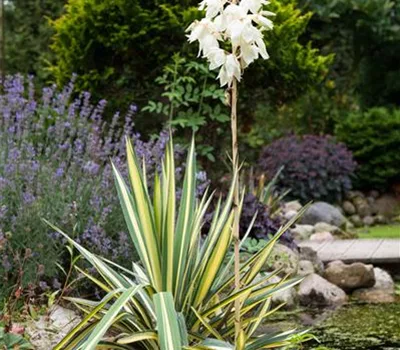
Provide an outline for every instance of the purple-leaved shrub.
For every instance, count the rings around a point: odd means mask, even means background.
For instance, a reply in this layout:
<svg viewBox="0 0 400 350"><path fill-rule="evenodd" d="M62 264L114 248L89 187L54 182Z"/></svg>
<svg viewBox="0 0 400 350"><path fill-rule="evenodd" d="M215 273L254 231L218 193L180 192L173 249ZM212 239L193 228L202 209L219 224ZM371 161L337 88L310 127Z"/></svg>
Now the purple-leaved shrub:
<svg viewBox="0 0 400 350"><path fill-rule="evenodd" d="M257 214L253 225L250 232L249 237L260 239L269 239L277 233L281 227L285 225L285 220L279 215L272 215L270 208L259 200L253 193L249 193L244 196L243 207L240 218L240 232L241 236L245 235L251 224L255 214ZM296 247L293 237L289 229L280 237L280 242L292 248Z"/></svg>
<svg viewBox="0 0 400 350"><path fill-rule="evenodd" d="M281 189L290 189L289 196L298 199L305 201L314 200L323 200L331 202L340 201L345 193L351 189L351 177L353 176L356 166L352 154L343 143L338 143L330 136L303 135L305 136L290 136L279 139L264 148L259 159L259 167L272 178L282 166L283 169L279 176L277 187Z"/></svg>
<svg viewBox="0 0 400 350"><path fill-rule="evenodd" d="M8 246L12 247L15 256L0 243L0 276L4 276L3 286L14 284L16 276L16 254L20 255L27 249L31 250L30 259L24 263L23 285L37 283L41 280L51 281L59 272L55 263L61 259L65 248L59 235L52 231L40 218L46 218L61 228L90 250L118 262L134 260L133 246L129 242L125 224L115 188L110 158L126 177L125 154L125 137L132 138L139 157L145 160L150 185L163 155L170 134L164 130L156 137L145 142L134 129L133 117L136 112L136 106L132 105L126 115L115 114L109 123L105 122L104 111L107 102L102 100L96 104L92 104L90 94L86 92L75 97L73 80L60 91L54 86L43 89L41 96L35 97L33 79L16 76L5 78L0 97L0 237L7 235ZM204 173L199 173L201 184L198 190L202 191L207 183ZM177 157L182 152L176 148Z"/></svg>

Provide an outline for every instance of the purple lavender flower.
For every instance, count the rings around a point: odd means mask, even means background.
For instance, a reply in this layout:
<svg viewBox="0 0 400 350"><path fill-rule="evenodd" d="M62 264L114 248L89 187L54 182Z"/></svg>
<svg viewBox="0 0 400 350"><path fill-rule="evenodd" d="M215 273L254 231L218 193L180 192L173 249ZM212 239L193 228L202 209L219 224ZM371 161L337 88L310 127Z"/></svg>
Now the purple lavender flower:
<svg viewBox="0 0 400 350"><path fill-rule="evenodd" d="M74 99L74 79L60 91L54 85L43 89L41 96L35 96L32 78L24 78L20 75L6 78L0 93L0 206L0 232L13 232L13 238L6 241L18 251L23 244L34 253L26 263L26 276L36 276L38 262L45 266L43 279L51 281L54 288L58 287L55 263L65 251L66 239L42 222L41 218L47 219L60 227L88 249L121 263L127 263L134 258L134 253L120 206L110 163L110 157L123 176L127 178L125 147L125 136L132 140L139 158L144 159L150 187L156 172L160 170L160 163L170 136L169 132L164 130L157 136L146 142L134 128L134 117L139 108L133 103L125 115L116 111L110 124L106 123L104 116L105 99L94 104L89 93L83 93ZM0 250L0 276L4 270L15 277L17 269L8 251ZM176 147L175 152L177 163L183 161L183 147ZM199 173L198 177L204 187L207 182L205 174ZM177 178L182 177L184 168L178 168ZM42 284L43 290L49 286ZM199 194L203 191L200 185Z"/></svg>
<svg viewBox="0 0 400 350"><path fill-rule="evenodd" d="M27 205L28 205L32 204L35 200L35 196L32 193L28 192L24 192L22 195L23 199L23 203Z"/></svg>
<svg viewBox="0 0 400 350"><path fill-rule="evenodd" d="M90 161L86 163L84 167L84 171L88 173L88 175L94 176L92 175L97 175L100 169L100 165L94 162L94 161Z"/></svg>
<svg viewBox="0 0 400 350"><path fill-rule="evenodd" d="M39 282L39 287L43 290L41 291L45 291L49 289L49 287L47 283L48 282L42 281Z"/></svg>
<svg viewBox="0 0 400 350"><path fill-rule="evenodd" d="M2 205L1 207L0 205L0 220L1 220L6 216L8 209L6 205Z"/></svg>
<svg viewBox="0 0 400 350"><path fill-rule="evenodd" d="M64 169L62 167L58 167L60 168L57 168L55 173L55 177L59 177L58 178L63 176L64 174Z"/></svg>
<svg viewBox="0 0 400 350"><path fill-rule="evenodd" d="M12 268L12 266L10 262L9 258L7 254L3 254L2 259L2 264L1 262L3 269L7 272L9 272Z"/></svg>

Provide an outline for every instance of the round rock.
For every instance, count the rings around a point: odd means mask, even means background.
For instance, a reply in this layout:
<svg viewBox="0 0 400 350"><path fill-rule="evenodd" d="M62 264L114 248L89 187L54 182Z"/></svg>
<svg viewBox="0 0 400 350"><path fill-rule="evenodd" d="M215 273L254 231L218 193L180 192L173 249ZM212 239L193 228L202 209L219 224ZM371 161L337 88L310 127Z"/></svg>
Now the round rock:
<svg viewBox="0 0 400 350"><path fill-rule="evenodd" d="M362 221L365 226L370 226L374 225L375 221L373 217L371 216L367 216L363 218Z"/></svg>
<svg viewBox="0 0 400 350"><path fill-rule="evenodd" d="M319 257L317 253L317 251L310 247L304 246L306 247L300 247L300 260L306 260L311 262L313 266L316 273L318 274L322 274L324 270L324 265L322 261Z"/></svg>
<svg viewBox="0 0 400 350"><path fill-rule="evenodd" d="M356 214L357 215L353 215L349 218L352 223L353 223L355 227L361 227L363 224L362 220L360 216Z"/></svg>
<svg viewBox="0 0 400 350"><path fill-rule="evenodd" d="M316 202L309 207L304 214L301 219L302 224L314 225L321 222L327 223L335 226L340 227L345 224L346 220L345 218L339 209L326 202Z"/></svg>
<svg viewBox="0 0 400 350"><path fill-rule="evenodd" d="M371 288L366 288L358 289L354 291L353 296L354 297L360 300L372 303L389 303L395 301L395 285L393 280L389 273L384 270L380 268L375 267L374 269L375 281L376 279L374 286Z"/></svg>
<svg viewBox="0 0 400 350"><path fill-rule="evenodd" d="M300 303L305 306L337 306L342 304L346 302L348 298L345 292L341 289L320 276L316 274L311 274L304 279L301 283L299 287L298 295Z"/></svg>
<svg viewBox="0 0 400 350"><path fill-rule="evenodd" d="M366 265L362 263L357 262L352 264L346 264L341 261L334 261L329 263L324 272L324 276L327 280L346 291L351 291L355 289L372 287L375 283L375 277L374 270L372 265Z"/></svg>
<svg viewBox="0 0 400 350"><path fill-rule="evenodd" d="M314 233L314 226L310 225L303 225L297 224L292 230L291 228L291 233L292 233L295 239L300 241L309 239L312 234Z"/></svg>
<svg viewBox="0 0 400 350"><path fill-rule="evenodd" d="M292 287L279 292L273 294L272 296L272 300L273 304L278 305L284 303L286 308L291 308L295 306L297 302L297 294L294 287ZM274 276L269 279L270 284L271 283L278 283L282 280L278 276Z"/></svg>
<svg viewBox="0 0 400 350"><path fill-rule="evenodd" d="M299 263L298 275L301 276L307 276L311 274L315 273L315 270L312 262L308 260L300 260Z"/></svg>
<svg viewBox="0 0 400 350"><path fill-rule="evenodd" d="M284 203L283 208L284 212L293 211L298 212L302 207L301 203L299 201L295 200L290 202Z"/></svg>
<svg viewBox="0 0 400 350"><path fill-rule="evenodd" d="M299 254L286 246L281 244L275 244L275 245L265 265L264 266L263 271L273 271L278 269L282 269L279 274L282 276L290 275L294 276L297 274L299 261Z"/></svg>
<svg viewBox="0 0 400 350"><path fill-rule="evenodd" d="M316 233L315 233L310 236L310 240L313 241L331 241L335 240L335 237L329 232L318 232Z"/></svg>
<svg viewBox="0 0 400 350"><path fill-rule="evenodd" d="M333 234L334 235L341 235L343 234L342 230L338 228L339 227L326 223L322 222L319 222L314 226L314 230L316 233L321 232L329 232Z"/></svg>
<svg viewBox="0 0 400 350"><path fill-rule="evenodd" d="M346 201L342 203L342 207L344 212L348 215L352 215L356 214L356 209L354 205L349 201Z"/></svg>

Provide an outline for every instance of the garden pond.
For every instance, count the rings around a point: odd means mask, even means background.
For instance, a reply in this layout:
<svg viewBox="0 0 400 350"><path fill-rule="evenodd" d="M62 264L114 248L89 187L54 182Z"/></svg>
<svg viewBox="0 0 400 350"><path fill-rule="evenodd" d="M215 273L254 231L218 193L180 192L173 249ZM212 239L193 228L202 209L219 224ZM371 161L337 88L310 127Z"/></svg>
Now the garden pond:
<svg viewBox="0 0 400 350"><path fill-rule="evenodd" d="M310 327L312 334L319 340L305 343L301 349L310 350L400 350L400 301L395 303L375 304L351 303L335 310L300 309L278 313L269 320L265 327L288 329L294 327Z"/></svg>

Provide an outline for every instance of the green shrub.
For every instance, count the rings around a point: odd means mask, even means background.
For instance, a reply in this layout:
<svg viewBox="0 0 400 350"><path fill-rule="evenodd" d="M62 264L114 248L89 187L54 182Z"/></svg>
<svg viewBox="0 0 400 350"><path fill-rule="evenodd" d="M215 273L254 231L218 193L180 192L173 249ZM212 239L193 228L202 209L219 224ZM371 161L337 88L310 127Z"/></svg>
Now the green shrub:
<svg viewBox="0 0 400 350"><path fill-rule="evenodd" d="M254 122L253 126L247 134L243 135L244 141L252 148L257 150L276 139L292 133L297 135L314 134L334 134L336 121L342 118L343 114L359 110L358 103L351 97L345 94L341 94L335 88L333 80L328 80L313 88L307 93L295 100L276 107L266 103L259 103L254 114Z"/></svg>
<svg viewBox="0 0 400 350"><path fill-rule="evenodd" d="M34 74L43 84L50 74L45 68L53 58L52 54L49 47L49 43L54 32L54 30L49 23L49 19L56 19L61 15L63 7L67 1L65 0L14 0L10 1L5 1L5 46L4 50L5 56L5 66L7 74Z"/></svg>
<svg viewBox="0 0 400 350"><path fill-rule="evenodd" d="M265 33L265 38L271 58L267 62L257 61L246 71L244 80L240 87L240 109L241 137L246 144L257 151L267 143L287 133L288 129L299 129L309 125L308 120L310 110L315 111L315 100L308 102L314 96L322 96L318 92L311 95L316 86L323 85L334 58L332 54L324 55L309 43L303 39L313 12L301 11L297 6L298 0L284 0L282 1L274 1L269 5L269 9L278 15L274 19L274 30ZM307 129L307 133L312 133L314 128L328 123L325 116L321 115L313 119L312 128ZM246 160L256 160L258 156L246 150ZM325 107L324 100L318 104Z"/></svg>
<svg viewBox="0 0 400 350"><path fill-rule="evenodd" d="M245 108L254 108L256 99L263 101L269 100L279 104L295 99L301 95L316 84L322 82L328 72L334 57L332 54L324 55L317 49L311 45L311 41L305 42L302 39L313 13L308 11L301 11L297 6L299 0L272 1L268 9L276 14L273 30L265 33L264 37L271 57L268 61L256 61L245 73L246 78L241 86L242 95L246 100Z"/></svg>
<svg viewBox="0 0 400 350"><path fill-rule="evenodd" d="M375 49L374 52L363 59L360 65L359 89L361 96L361 102L368 107L384 105L389 105L398 104L400 91L400 69L398 59L400 56L400 38L396 41L388 42L380 45L380 47ZM398 5L399 11L398 21L400 21L400 5Z"/></svg>
<svg viewBox="0 0 400 350"><path fill-rule="evenodd" d="M174 133L184 137L187 134L191 135L191 131L196 132L196 137L198 141L197 151L199 155L207 157L210 161L214 162L215 158L216 148L222 144L226 139L221 139L221 135L226 134L226 130L229 130L230 113L228 107L223 104L226 98L225 93L225 89L220 87L214 72L210 72L206 62L198 62L198 60L188 60L177 54L173 56L173 62L165 66L162 75L155 80L162 87L163 91L160 101L149 101L148 105L143 108L142 112L149 112L153 114L161 114L168 120L168 124L176 129ZM213 130L212 137L210 137L210 130Z"/></svg>
<svg viewBox="0 0 400 350"><path fill-rule="evenodd" d="M324 53L335 53L335 60L329 77L334 80L340 94L350 94L365 107L396 104L400 90L399 78L400 72L398 61L400 49L400 40L398 24L400 20L400 2L396 0L320 0L316 1L310 0L301 0L302 9L315 13L307 29L306 37L310 38L317 47Z"/></svg>
<svg viewBox="0 0 400 350"><path fill-rule="evenodd" d="M52 23L56 32L52 46L54 52L57 58L57 63L50 68L58 83L65 83L74 72L78 75L77 83L80 89L88 90L109 100L116 99L121 102L127 99L131 101L139 98L141 93L151 88L147 83L154 81L172 55L181 48L184 37L184 25L192 21L197 10L164 1L158 2L133 0L129 1L121 0L72 0L65 6L65 14Z"/></svg>
<svg viewBox="0 0 400 350"><path fill-rule="evenodd" d="M189 61L197 55L197 49L186 44L185 29L200 14L196 7L199 1L192 0L180 4L163 1L158 2L133 0L128 2L123 0L71 0L65 9L65 13L53 23L56 33L53 39L52 48L57 58L56 63L50 68L59 84L65 83L74 72L78 75L78 88L90 91L98 97L103 97L120 104L135 100L141 107L145 105L147 100L162 100L161 94L164 89L157 89L152 83L157 77L162 76L164 67L172 65L171 58L177 51ZM273 31L264 35L272 58L266 62L258 62L246 72L246 82L242 85L240 95L245 107L240 118L246 122L246 115L250 116L257 100L279 102L294 98L324 78L333 56L324 56L309 44L303 44L301 38L311 17L311 13L303 13L296 8L297 0L286 0L272 3L269 9L278 14L274 20L275 27ZM145 118L147 123L156 123L161 120L153 117Z"/></svg>
<svg viewBox="0 0 400 350"><path fill-rule="evenodd" d="M394 182L400 180L400 109L388 109L383 108L373 108L364 112L352 113L338 123L336 130L337 137L342 141L346 143L353 152L355 158L359 165L357 171L357 185L362 188L369 188L386 189Z"/></svg>

